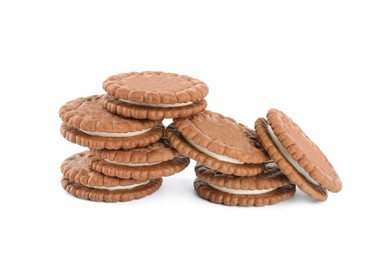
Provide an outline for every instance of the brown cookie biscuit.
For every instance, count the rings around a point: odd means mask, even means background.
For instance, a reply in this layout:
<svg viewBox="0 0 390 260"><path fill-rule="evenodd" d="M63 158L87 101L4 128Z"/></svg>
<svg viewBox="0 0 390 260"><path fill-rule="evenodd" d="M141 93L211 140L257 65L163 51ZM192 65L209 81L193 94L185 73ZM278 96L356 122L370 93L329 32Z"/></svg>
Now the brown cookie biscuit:
<svg viewBox="0 0 390 260"><path fill-rule="evenodd" d="M255 131L254 131L243 125L238 123L233 119L211 111L205 111L191 118L185 119L176 119L174 122L178 130L189 143L200 150L209 154L217 155L221 160L225 160L229 162L240 164L245 163L262 163L270 159L268 155L261 150Z"/></svg>
<svg viewBox="0 0 390 260"><path fill-rule="evenodd" d="M112 113L125 117L129 118L146 119L159 120L165 118L186 118L197 114L202 111L206 108L207 104L206 100L201 100L197 102L184 106L180 107L155 107L144 105L138 105L130 104L118 99L108 95L106 95L103 100L103 105L105 109Z"/></svg>
<svg viewBox="0 0 390 260"><path fill-rule="evenodd" d="M280 172L280 170L275 166L271 166L267 165L264 173L251 177L240 177L223 174L217 171L212 170L200 164L196 164L195 170L197 177L194 183L195 190L201 197L212 202L222 204L234 206L260 206L274 204L287 199L294 195L295 191L295 185L290 184L288 178Z"/></svg>
<svg viewBox="0 0 390 260"><path fill-rule="evenodd" d="M102 107L101 100L102 96L94 96L79 98L68 102L61 107L59 113L63 123L61 127L61 133L68 141L87 147L95 149L118 149L122 148L127 149L149 145L151 143L155 142L161 138L163 134L163 128L161 121L127 119L113 115L107 111Z"/></svg>
<svg viewBox="0 0 390 260"><path fill-rule="evenodd" d="M262 164L270 159L257 140L256 133L252 130L232 119L210 111L203 111L197 115L187 119L174 119L174 125L170 126L166 133L167 137L173 146L181 153L211 168L227 174L233 174L239 176L252 176L262 172Z"/></svg>
<svg viewBox="0 0 390 260"><path fill-rule="evenodd" d="M151 180L145 185L134 188L130 191L122 190L109 191L91 188L78 184L71 180L63 177L61 183L64 189L69 193L79 198L89 200L103 202L119 202L130 201L134 199L139 199L144 197L153 193L161 187L162 182L162 178Z"/></svg>
<svg viewBox="0 0 390 260"><path fill-rule="evenodd" d="M90 154L86 151L71 156L64 161L61 166L63 177L61 182L64 189L71 194L79 198L92 200L95 201L116 202L121 201L128 201L141 198L154 192L162 185L162 179L158 179L143 181L128 179L126 180L105 176L90 169L86 160L87 156Z"/></svg>
<svg viewBox="0 0 390 260"><path fill-rule="evenodd" d="M140 166L140 164L155 164L174 159L181 156L169 143L167 139L164 137L157 142L144 147L124 150L124 149L115 150L109 149L104 149L98 150L94 149L90 149L90 153L107 161L112 163L127 164L133 164L133 166Z"/></svg>
<svg viewBox="0 0 390 260"><path fill-rule="evenodd" d="M114 163L95 156L91 154L88 158L88 162L91 168L96 171L102 173L106 175L125 179L130 178L140 180L144 180L170 176L183 170L188 166L190 162L189 158L183 157L178 157L168 161L164 161L160 163L154 164L146 164L142 166L138 166Z"/></svg>
<svg viewBox="0 0 390 260"><path fill-rule="evenodd" d="M326 190L333 192L337 192L341 190L342 186L341 180L331 164L326 157L314 142L310 140L308 136L302 131L300 127L281 111L272 108L267 114L268 121L259 117L255 124L256 131L262 144L272 158L287 177L303 191L316 200L323 201L327 200L327 194Z"/></svg>
<svg viewBox="0 0 390 260"><path fill-rule="evenodd" d="M207 104L204 99L208 93L208 88L206 84L199 80L187 76L170 73L156 72L149 71L145 72L136 72L124 73L112 76L103 82L103 89L111 96L106 99L105 107L110 111L128 117L142 119L146 118L153 119L187 117L198 113L204 109Z"/></svg>
<svg viewBox="0 0 390 260"><path fill-rule="evenodd" d="M263 164L250 164L246 163L242 164L237 164L219 160L200 151L187 142L187 141L183 136L177 129L175 124L171 123L166 130L166 135L168 139L172 145L179 153L207 166L208 167L219 171L228 174L232 174L238 176L253 176L263 172L264 167Z"/></svg>

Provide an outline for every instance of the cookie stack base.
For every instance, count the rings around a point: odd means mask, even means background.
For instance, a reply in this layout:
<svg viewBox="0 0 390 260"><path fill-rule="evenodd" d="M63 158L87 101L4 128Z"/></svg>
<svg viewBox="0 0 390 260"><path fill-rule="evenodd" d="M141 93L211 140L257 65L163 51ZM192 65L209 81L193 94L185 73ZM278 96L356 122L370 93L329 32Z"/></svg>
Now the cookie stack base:
<svg viewBox="0 0 390 260"><path fill-rule="evenodd" d="M285 186L268 193L259 195L242 195L232 194L220 191L213 188L206 183L201 181L197 178L194 182L194 187L199 196L214 203L227 205L230 206L259 206L270 205L278 203L291 197L295 194L295 186L291 185Z"/></svg>
<svg viewBox="0 0 390 260"><path fill-rule="evenodd" d="M122 202L142 198L155 192L162 186L162 178L157 178L145 180L123 179L107 176L95 171L89 167L87 159L90 155L88 151L83 151L85 152L77 153L65 159L61 166L61 171L63 175L61 182L63 188L69 193L78 198L95 201L106 202Z"/></svg>
<svg viewBox="0 0 390 260"><path fill-rule="evenodd" d="M139 199L151 194L158 190L162 184L162 178L151 180L146 184L135 188L130 190L119 190L113 191L91 188L82 185L63 177L61 181L62 187L69 193L74 196L78 198L95 201L102 202L121 202L130 201L135 199Z"/></svg>

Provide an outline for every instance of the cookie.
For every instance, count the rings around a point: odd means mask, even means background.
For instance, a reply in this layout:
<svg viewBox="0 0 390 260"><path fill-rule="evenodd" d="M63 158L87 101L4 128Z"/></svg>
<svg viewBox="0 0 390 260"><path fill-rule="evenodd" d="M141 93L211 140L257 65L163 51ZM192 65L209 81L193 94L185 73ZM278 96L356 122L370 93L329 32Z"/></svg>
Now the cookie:
<svg viewBox="0 0 390 260"><path fill-rule="evenodd" d="M91 168L106 175L125 179L130 178L140 180L170 176L183 170L188 166L190 162L189 158L183 157L179 157L172 160L163 162L158 164L141 166L133 166L117 164L110 163L103 159L92 155L89 155L88 162Z"/></svg>
<svg viewBox="0 0 390 260"><path fill-rule="evenodd" d="M239 123L232 119L210 111L204 111L195 116L187 119L175 119L173 124L168 127L166 131L166 135L172 145L182 154L212 169L217 170L226 174L231 174L239 176L253 176L262 172L264 168L262 164L270 159L265 151L263 151L258 141L254 131Z"/></svg>
<svg viewBox="0 0 390 260"><path fill-rule="evenodd" d="M60 108L59 115L63 122L61 126L61 134L70 142L94 149L128 149L145 146L157 141L162 137L164 130L161 120L144 120L126 119L112 114L105 110L101 104L102 96L97 95L76 99L66 103Z"/></svg>
<svg viewBox="0 0 390 260"><path fill-rule="evenodd" d="M179 172L186 168L190 162L189 158L184 157L177 152L167 141L164 137L158 142L150 145L144 148L139 148L128 150L91 150L91 154L88 158L88 161L91 168L108 176L112 176L125 179L130 178L140 180L151 179L169 176Z"/></svg>
<svg viewBox="0 0 390 260"><path fill-rule="evenodd" d="M136 72L124 73L112 76L106 79L103 84L103 89L109 94L104 99L103 105L108 111L125 117L143 119L160 120L164 118L185 118L197 114L206 108L207 103L204 99L208 93L208 88L206 84L201 81L188 76L171 73L157 72L148 71L146 72Z"/></svg>
<svg viewBox="0 0 390 260"><path fill-rule="evenodd" d="M223 174L219 172L208 168L201 164L196 164L195 169L197 178L194 182L194 187L197 193L203 198L212 202L222 204L233 206L259 206L275 204L291 197L295 194L295 185L291 184L288 178L273 164L266 164L264 173L250 177L238 177L236 176Z"/></svg>
<svg viewBox="0 0 390 260"><path fill-rule="evenodd" d="M156 191L162 185L162 178L152 180L142 181L130 179L122 179L109 177L96 172L90 169L86 160L89 154L88 150L71 156L64 161L61 166L61 171L63 175L61 183L64 189L69 193L79 198L96 201L112 202L127 201L144 197Z"/></svg>
<svg viewBox="0 0 390 260"><path fill-rule="evenodd" d="M259 138L263 146L268 152L270 156L287 177L303 191L313 198L319 201L325 201L327 198L327 191L336 192L340 191L342 187L342 183L337 173L332 165L327 158L314 142L302 131L300 127L281 111L274 109L270 109L267 114L267 119L259 118L254 125Z"/></svg>

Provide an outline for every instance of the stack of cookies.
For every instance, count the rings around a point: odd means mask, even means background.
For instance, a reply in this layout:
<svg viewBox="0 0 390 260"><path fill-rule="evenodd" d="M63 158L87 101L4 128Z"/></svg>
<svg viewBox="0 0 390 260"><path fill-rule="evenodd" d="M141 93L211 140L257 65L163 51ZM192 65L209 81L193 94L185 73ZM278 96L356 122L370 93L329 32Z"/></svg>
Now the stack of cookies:
<svg viewBox="0 0 390 260"><path fill-rule="evenodd" d="M189 159L181 155L169 144L164 136L164 126L161 121L166 118L188 117L196 114L205 109L207 104L204 99L208 92L208 87L201 81L185 76L170 73L154 72L120 74L110 77L104 82L103 87L108 93L107 95L97 95L76 99L68 102L62 106L59 113L63 123L61 127L61 134L69 141L89 148L89 150L71 156L65 160L61 166L61 170L63 174L62 185L66 191L77 197L90 200L111 202L124 201L141 198L156 191L162 184L162 177L169 176L181 171L189 165Z"/></svg>
<svg viewBox="0 0 390 260"><path fill-rule="evenodd" d="M169 73L147 71L124 73L109 77L102 85L107 94L75 99L63 105L60 110L60 116L62 120L61 133L69 141L90 149L71 156L64 161L61 168L63 174L62 183L65 190L79 198L106 202L126 201L141 198L156 191L162 185L162 178L180 172L189 165L189 158L196 160L194 187L199 196L213 202L227 205L256 206L275 204L293 196L297 186L315 200L326 201L328 191L337 192L341 190L342 184L334 168L315 143L311 141L295 122L281 111L272 108L267 114L267 118L259 118L255 124L255 131L229 118L217 113L205 110L207 103L205 99L208 93L208 86L201 81L187 76ZM172 118L173 122L166 130L162 122L165 118Z"/></svg>
<svg viewBox="0 0 390 260"><path fill-rule="evenodd" d="M204 111L188 119L176 119L167 129L167 137L172 145L182 154L198 162L195 168L197 178L194 183L195 191L203 198L218 203L227 205L256 206L274 204L293 196L295 192L295 185L291 184L289 180L270 159L267 153L260 144L254 131L232 119L211 111Z"/></svg>

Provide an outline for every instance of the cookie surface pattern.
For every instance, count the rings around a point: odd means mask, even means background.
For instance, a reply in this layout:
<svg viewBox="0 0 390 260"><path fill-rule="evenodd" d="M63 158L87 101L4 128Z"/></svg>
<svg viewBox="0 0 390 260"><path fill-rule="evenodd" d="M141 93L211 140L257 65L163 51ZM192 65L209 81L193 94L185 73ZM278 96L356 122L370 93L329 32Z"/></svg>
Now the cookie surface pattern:
<svg viewBox="0 0 390 260"><path fill-rule="evenodd" d="M208 93L208 87L204 82L188 76L161 72L146 71L144 72L133 72L114 75L106 79L103 84L103 89L109 94L117 98L141 103L162 104L171 104L193 102L201 101Z"/></svg>

